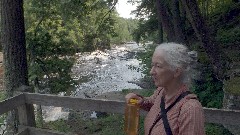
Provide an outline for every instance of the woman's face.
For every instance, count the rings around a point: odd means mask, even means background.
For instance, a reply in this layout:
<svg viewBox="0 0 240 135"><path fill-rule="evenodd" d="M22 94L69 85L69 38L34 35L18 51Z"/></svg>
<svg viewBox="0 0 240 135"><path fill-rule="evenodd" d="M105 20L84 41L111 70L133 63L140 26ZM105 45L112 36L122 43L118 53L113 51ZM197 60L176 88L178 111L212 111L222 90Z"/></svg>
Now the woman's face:
<svg viewBox="0 0 240 135"><path fill-rule="evenodd" d="M165 61L164 56L164 52L160 50L156 50L158 51L155 51L152 57L152 67L150 73L151 74L155 84L158 87L167 87L171 84L174 79L174 71L172 71L169 64Z"/></svg>

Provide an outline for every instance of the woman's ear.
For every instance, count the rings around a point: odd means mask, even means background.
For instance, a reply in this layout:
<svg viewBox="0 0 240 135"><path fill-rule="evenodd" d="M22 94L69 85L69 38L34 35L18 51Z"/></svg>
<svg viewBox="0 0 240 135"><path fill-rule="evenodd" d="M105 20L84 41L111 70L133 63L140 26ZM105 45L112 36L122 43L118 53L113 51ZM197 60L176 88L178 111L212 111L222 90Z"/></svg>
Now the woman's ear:
<svg viewBox="0 0 240 135"><path fill-rule="evenodd" d="M181 75L183 71L183 69L181 68L176 68L174 75L174 78L178 78L180 75L181 77Z"/></svg>

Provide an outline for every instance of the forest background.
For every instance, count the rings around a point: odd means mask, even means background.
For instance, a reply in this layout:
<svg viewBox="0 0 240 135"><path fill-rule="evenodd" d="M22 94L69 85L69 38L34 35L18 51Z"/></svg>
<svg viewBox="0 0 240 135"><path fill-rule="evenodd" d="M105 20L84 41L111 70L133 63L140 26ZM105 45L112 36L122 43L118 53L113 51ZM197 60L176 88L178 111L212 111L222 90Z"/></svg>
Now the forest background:
<svg viewBox="0 0 240 135"><path fill-rule="evenodd" d="M126 19L119 17L115 8L118 0L83 0L79 1L71 0L54 0L50 1L46 0L30 0L10 1L2 0L1 5L1 41L4 60L4 76L5 88L1 95L1 99L13 96L15 90L23 85L34 87L34 92L55 94L62 92L69 96L76 82L71 77L71 68L75 61L74 55L78 52L89 52L99 49L109 49L111 46L121 44L133 40L139 43L143 43L147 41L154 41L154 43L171 42L177 42L185 44L190 48L198 51L199 54L198 59L202 69L201 79L197 80L193 88L194 92L198 95L200 101L206 107L234 109L240 109L240 106L237 100L240 94L239 89L239 84L240 80L239 73L239 60L240 54L239 50L240 34L240 6L238 0L171 0L167 1L159 0L129 0L131 4L138 3L138 7L134 12L136 15L136 19ZM139 58L145 65L143 71L147 76L142 80L152 86L148 74L151 60L150 59L153 49L150 47L147 52L139 53ZM217 128L217 130L223 134L227 131L220 126L221 130ZM14 14L20 17L14 19ZM231 106L227 103L231 100ZM8 29L14 29L10 32ZM233 99L229 99L233 95Z"/></svg>

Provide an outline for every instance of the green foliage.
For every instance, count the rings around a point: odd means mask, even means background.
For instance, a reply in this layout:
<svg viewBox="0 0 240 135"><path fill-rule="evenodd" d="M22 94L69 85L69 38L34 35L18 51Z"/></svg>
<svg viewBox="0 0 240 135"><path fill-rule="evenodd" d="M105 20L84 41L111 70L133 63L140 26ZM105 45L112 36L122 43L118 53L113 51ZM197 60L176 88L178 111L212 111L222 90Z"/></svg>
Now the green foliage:
<svg viewBox="0 0 240 135"><path fill-rule="evenodd" d="M226 47L230 47L235 45L235 46L240 44L240 27L234 27L234 28L227 30L222 29L218 30L216 40L222 44L222 46Z"/></svg>
<svg viewBox="0 0 240 135"><path fill-rule="evenodd" d="M210 65L210 60L205 51L201 48L199 44L194 44L193 49L198 51L198 60L199 64L197 68L197 69L200 73L200 76L194 80L193 81L192 91L196 94L197 94L199 100L202 104L205 107L216 108L220 108L222 107L223 97L223 83L220 79L219 81L214 74L213 70Z"/></svg>
<svg viewBox="0 0 240 135"><path fill-rule="evenodd" d="M211 29L216 30L219 28L223 28L227 29L235 27L239 22L239 9L240 11L239 3L232 3L230 2L229 4L219 5L218 7L219 9L211 13L207 19L208 22L211 27Z"/></svg>
<svg viewBox="0 0 240 135"><path fill-rule="evenodd" d="M124 121L124 117L123 115L115 114L109 114L109 115L95 119L86 119L84 120L80 118L75 118L72 120L65 122L68 123L71 128L71 132L76 133L82 134L86 134L90 135L92 134L105 135L124 135L124 129L123 131Z"/></svg>
<svg viewBox="0 0 240 135"><path fill-rule="evenodd" d="M226 129L221 125L215 124L208 124L208 122L205 126L206 135L234 135Z"/></svg>
<svg viewBox="0 0 240 135"><path fill-rule="evenodd" d="M239 90L240 86L240 82L239 84L240 80L240 77L236 77L229 80L225 81L224 82L224 90L229 93L236 95L240 95L240 88Z"/></svg>
<svg viewBox="0 0 240 135"><path fill-rule="evenodd" d="M66 27L64 27L64 22L58 9L59 4L54 5L54 2L58 1L37 1L33 0L25 3L24 8L25 6L26 32L26 37L27 51L29 67L29 79L32 84L33 85L40 88L40 90L44 90L44 92L54 93L65 92L69 93L68 90L74 85L74 81L71 78L71 68L74 62L74 57L76 45L71 35ZM47 87L49 91L45 91Z"/></svg>
<svg viewBox="0 0 240 135"><path fill-rule="evenodd" d="M1 126L4 122L6 119L6 114L2 114L1 116L0 114L0 129L1 127Z"/></svg>
<svg viewBox="0 0 240 135"><path fill-rule="evenodd" d="M92 132L96 132L98 130L100 131L99 134L104 135L124 135L123 128L124 123L124 119L122 115L121 115L114 114L110 115L104 118L101 118L97 120L92 121L91 125L96 125L91 127L94 129L91 129ZM101 130L99 126L101 125ZM119 128L116 128L117 127ZM97 128L99 129L96 129Z"/></svg>
<svg viewBox="0 0 240 135"><path fill-rule="evenodd" d="M0 101L4 100L5 99L6 99L5 91L0 91Z"/></svg>
<svg viewBox="0 0 240 135"><path fill-rule="evenodd" d="M142 72L145 76L144 77L142 80L142 81L149 82L149 87L151 88L155 88L155 86L152 81L151 74L150 76L151 65L152 59L151 59L154 52L156 45L154 44L149 45L145 46L146 51L140 52L137 53L137 59L142 62L143 65Z"/></svg>
<svg viewBox="0 0 240 135"><path fill-rule="evenodd" d="M212 15L213 14L222 10L230 5L234 4L233 3L232 0L220 0L222 1L216 0L206 0L208 1L203 0L199 0L197 1L201 12L204 17L207 17Z"/></svg>
<svg viewBox="0 0 240 135"><path fill-rule="evenodd" d="M137 42L141 42L150 41L158 42L158 22L156 18L157 17L151 17L151 18L147 20L141 19L140 20L138 24L138 27L137 28L133 33L134 40Z"/></svg>
<svg viewBox="0 0 240 135"><path fill-rule="evenodd" d="M29 59L29 79L31 82L40 83L40 87L43 89L47 87L51 90L47 92L54 93L65 92L75 83L71 78L71 68L74 64L74 60L73 56L75 51L74 50L73 43L67 39L67 35L64 31L57 33L50 33L44 30L44 28L39 28L39 31L35 33L31 32L31 31L27 33L27 47Z"/></svg>
<svg viewBox="0 0 240 135"><path fill-rule="evenodd" d="M53 122L49 122L44 124L44 128L50 129L61 132L67 133L71 131L70 127L67 123L66 125L66 121L61 119L62 120L58 120Z"/></svg>
<svg viewBox="0 0 240 135"><path fill-rule="evenodd" d="M240 28L238 24L240 23L240 15L239 17L240 8L239 3L237 4L235 4L231 3L233 4L228 4L221 7L221 9L216 11L209 16L208 21L209 25L211 28L213 32L213 35L216 36L216 39L221 46L225 48L229 48L238 46L239 44L240 38Z"/></svg>
<svg viewBox="0 0 240 135"><path fill-rule="evenodd" d="M215 108L220 108L222 107L223 97L223 89L222 91L223 84L222 82L215 78L214 74L211 73L213 72L209 69L204 69L204 72L201 73L202 79L200 80L196 80L193 86L193 92L198 95L199 100L202 104L204 107Z"/></svg>
<svg viewBox="0 0 240 135"><path fill-rule="evenodd" d="M114 28L116 33L111 39L111 43L115 44L119 44L125 42L134 40L133 39L132 34L134 30L135 30L137 26L137 22L139 22L135 19L126 19L119 17L117 18L116 19L116 25L115 23Z"/></svg>

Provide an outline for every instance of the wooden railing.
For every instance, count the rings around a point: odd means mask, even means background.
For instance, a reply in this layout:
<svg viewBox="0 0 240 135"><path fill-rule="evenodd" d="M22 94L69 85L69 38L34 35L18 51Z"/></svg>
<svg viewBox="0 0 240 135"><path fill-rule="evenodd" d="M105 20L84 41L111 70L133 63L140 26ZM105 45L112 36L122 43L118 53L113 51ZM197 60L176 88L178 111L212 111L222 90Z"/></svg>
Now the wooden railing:
<svg viewBox="0 0 240 135"><path fill-rule="evenodd" d="M121 101L106 100L94 99L86 99L74 97L43 94L25 93L16 96L0 102L0 115L14 109L18 109L19 121L20 122L19 131L18 135L43 135L41 134L48 135L62 135L64 134L48 130L40 129L32 126L31 120L29 120L31 116L28 116L28 111L27 107L32 104L42 105L49 106L62 107L74 109L79 110L88 110L104 112L111 113L116 113L123 114L124 112L125 102ZM205 117L205 121L208 123L229 124L230 125L240 125L240 111L236 110L212 109L214 108L204 108ZM145 115L147 112L141 112L141 115Z"/></svg>

